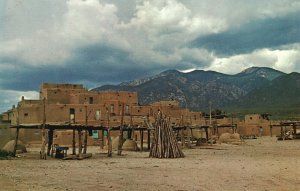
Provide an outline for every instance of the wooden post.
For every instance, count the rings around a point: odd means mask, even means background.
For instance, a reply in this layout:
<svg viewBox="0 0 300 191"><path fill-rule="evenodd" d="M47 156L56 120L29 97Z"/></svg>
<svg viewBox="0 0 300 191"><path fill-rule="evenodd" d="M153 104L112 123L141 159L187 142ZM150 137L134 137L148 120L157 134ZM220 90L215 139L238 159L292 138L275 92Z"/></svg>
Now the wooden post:
<svg viewBox="0 0 300 191"><path fill-rule="evenodd" d="M141 151L143 151L143 147L144 135L144 131L142 130L140 130L140 137L141 141L140 139L141 143L140 146L141 144Z"/></svg>
<svg viewBox="0 0 300 191"><path fill-rule="evenodd" d="M150 140L150 134L151 136L150 132L151 134L150 129L148 129L147 132L147 146L149 151L150 149L150 143L151 145Z"/></svg>
<svg viewBox="0 0 300 191"><path fill-rule="evenodd" d="M184 127L181 127L181 138L182 148L185 147L185 142L184 131Z"/></svg>
<svg viewBox="0 0 300 191"><path fill-rule="evenodd" d="M13 156L16 156L17 145L19 136L19 125L17 125L16 133L15 140L14 148L13 152Z"/></svg>
<svg viewBox="0 0 300 191"><path fill-rule="evenodd" d="M45 159L46 161L46 147L45 149L46 145L46 129L45 131L46 123L46 114L45 97L43 100L43 117L42 132L42 144L40 153L40 157L41 159Z"/></svg>
<svg viewBox="0 0 300 191"><path fill-rule="evenodd" d="M124 123L123 125L124 121L124 102L122 105L122 114L120 128L119 140L118 145L118 150L117 154L120 155L121 155L122 151L123 139L123 127Z"/></svg>
<svg viewBox="0 0 300 191"><path fill-rule="evenodd" d="M209 137L208 132L208 127L205 127L206 138L208 142Z"/></svg>
<svg viewBox="0 0 300 191"><path fill-rule="evenodd" d="M13 154L13 156L16 156L17 144L18 144L19 132L19 104L17 107L17 126L15 140Z"/></svg>
<svg viewBox="0 0 300 191"><path fill-rule="evenodd" d="M87 152L87 144L88 134L88 130L83 131L86 133L84 133L85 137L84 135L84 140L83 153L86 154Z"/></svg>
<svg viewBox="0 0 300 191"><path fill-rule="evenodd" d="M270 125L270 137L272 137L272 125Z"/></svg>
<svg viewBox="0 0 300 191"><path fill-rule="evenodd" d="M48 142L47 155L50 156L50 152L52 147L53 141L54 130L51 128L50 130L49 128L48 135Z"/></svg>
<svg viewBox="0 0 300 191"><path fill-rule="evenodd" d="M74 128L73 130L72 143L72 154L75 155L76 155L76 142L75 137L76 139L76 133L74 132L76 132Z"/></svg>
<svg viewBox="0 0 300 191"><path fill-rule="evenodd" d="M112 146L110 133L110 129L108 127L107 132L108 146L108 157L112 157Z"/></svg>
<svg viewBox="0 0 300 191"><path fill-rule="evenodd" d="M87 128L88 122L87 105L86 107L85 105L85 129L84 144L84 148L83 153L86 154L87 150L87 146L88 132Z"/></svg>
<svg viewBox="0 0 300 191"><path fill-rule="evenodd" d="M190 127L187 127L187 133L188 145L187 143L188 148L191 148L191 138L190 131L191 133L190 129L191 131Z"/></svg>
<svg viewBox="0 0 300 191"><path fill-rule="evenodd" d="M78 129L78 140L79 146L78 144L79 150L78 148L79 152L77 153L79 153L79 157L82 157L82 132L81 134L82 130L80 129Z"/></svg>
<svg viewBox="0 0 300 191"><path fill-rule="evenodd" d="M104 131L102 128L101 133L101 137L100 148L103 149L104 149Z"/></svg>
<svg viewBox="0 0 300 191"><path fill-rule="evenodd" d="M110 122L108 108L107 109L107 133L108 147L108 157L112 157L112 146L111 142L110 129Z"/></svg>

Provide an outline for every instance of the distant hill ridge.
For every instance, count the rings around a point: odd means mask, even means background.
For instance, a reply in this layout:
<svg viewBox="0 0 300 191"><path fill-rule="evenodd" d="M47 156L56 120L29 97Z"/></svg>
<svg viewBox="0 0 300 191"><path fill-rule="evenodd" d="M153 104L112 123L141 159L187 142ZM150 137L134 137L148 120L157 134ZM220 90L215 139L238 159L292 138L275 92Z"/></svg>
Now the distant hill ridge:
<svg viewBox="0 0 300 191"><path fill-rule="evenodd" d="M281 105L288 106L295 104L299 104L300 86L300 74L296 72L289 74L270 68L264 67L252 67L234 75L230 75L212 71L197 70L187 73L180 72L176 70L168 70L154 76L121 83L118 85L106 85L93 89L98 91L105 90L119 90L134 91L138 92L140 104L144 105L161 100L178 100L182 106L187 105L190 109L199 110L206 110L211 102L214 108L249 108L270 107L275 106L280 107Z"/></svg>

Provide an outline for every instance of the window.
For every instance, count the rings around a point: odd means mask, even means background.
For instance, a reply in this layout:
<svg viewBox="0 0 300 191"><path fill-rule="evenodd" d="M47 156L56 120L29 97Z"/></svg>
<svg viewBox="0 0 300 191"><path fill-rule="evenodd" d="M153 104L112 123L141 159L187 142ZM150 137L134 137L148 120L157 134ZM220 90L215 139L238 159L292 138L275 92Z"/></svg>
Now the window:
<svg viewBox="0 0 300 191"><path fill-rule="evenodd" d="M89 104L93 104L93 97L89 97Z"/></svg>
<svg viewBox="0 0 300 191"><path fill-rule="evenodd" d="M71 123L75 123L75 109L74 108L70 108L69 112L70 120Z"/></svg>
<svg viewBox="0 0 300 191"><path fill-rule="evenodd" d="M27 117L28 115L28 113L24 113L24 117Z"/></svg>
<svg viewBox="0 0 300 191"><path fill-rule="evenodd" d="M99 110L97 110L95 114L95 118L96 120L100 120L101 116L101 111Z"/></svg>
<svg viewBox="0 0 300 191"><path fill-rule="evenodd" d="M114 104L111 104L110 108L110 112L113 113L114 113Z"/></svg>
<svg viewBox="0 0 300 191"><path fill-rule="evenodd" d="M129 105L126 105L125 108L125 113L128 114L129 112Z"/></svg>

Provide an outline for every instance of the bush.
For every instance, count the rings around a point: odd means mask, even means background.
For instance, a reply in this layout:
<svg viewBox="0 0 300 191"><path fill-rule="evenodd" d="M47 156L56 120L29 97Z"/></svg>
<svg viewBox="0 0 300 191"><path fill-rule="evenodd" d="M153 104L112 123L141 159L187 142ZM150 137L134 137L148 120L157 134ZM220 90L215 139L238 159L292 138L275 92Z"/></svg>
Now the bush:
<svg viewBox="0 0 300 191"><path fill-rule="evenodd" d="M5 151L7 150L1 150L0 148L0 160L4 160L9 159L14 156L13 152Z"/></svg>

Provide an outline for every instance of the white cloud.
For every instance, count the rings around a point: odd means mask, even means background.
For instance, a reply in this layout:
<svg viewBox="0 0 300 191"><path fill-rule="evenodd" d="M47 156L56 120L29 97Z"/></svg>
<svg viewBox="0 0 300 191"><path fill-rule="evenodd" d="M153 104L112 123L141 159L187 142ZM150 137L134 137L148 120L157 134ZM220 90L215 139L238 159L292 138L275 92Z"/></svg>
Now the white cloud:
<svg viewBox="0 0 300 191"><path fill-rule="evenodd" d="M113 31L115 31L115 27L118 23L118 19L115 14L117 10L115 6L111 4L105 4L103 5L96 0L88 0L84 1L80 0L74 0L66 2L66 12L59 18L49 26L38 28L37 26L35 31L32 31L32 36L20 36L20 38L10 38L2 43L0 46L0 50L2 50L3 54L10 55L16 57L23 62L32 65L55 64L61 64L72 56L72 51L79 47L86 46L98 42L105 41L109 42L111 41L117 46L117 42L123 42L119 39L115 39L114 36Z"/></svg>
<svg viewBox="0 0 300 191"><path fill-rule="evenodd" d="M38 99L39 97L39 93L35 91L22 91L4 90L0 90L0 97L1 101L0 108L0 113L5 111L12 107L12 105L16 105L18 101L20 101L23 95L25 99Z"/></svg>
<svg viewBox="0 0 300 191"><path fill-rule="evenodd" d="M185 4L194 14L198 14L201 17L209 17L213 16L213 18L218 19L223 19L228 25L228 27L239 26L254 19L261 19L266 18L283 16L290 13L299 11L300 7L300 2L297 0L250 0L213 0L215 1L207 0L200 0L202 1L194 0L195 1L187 0L178 0Z"/></svg>
<svg viewBox="0 0 300 191"><path fill-rule="evenodd" d="M213 70L221 72L230 74L234 74L240 72L240 71L253 66L264 67L269 67L285 72L289 73L294 71L298 67L297 64L300 60L300 52L299 45L295 45L283 46L288 49L275 49L277 50L263 49L257 50L249 54L236 55L226 58L217 58L212 62L211 66L207 67L208 70Z"/></svg>

